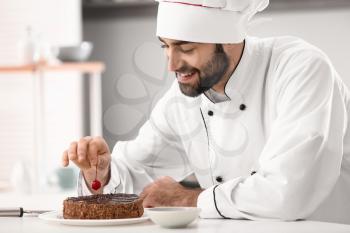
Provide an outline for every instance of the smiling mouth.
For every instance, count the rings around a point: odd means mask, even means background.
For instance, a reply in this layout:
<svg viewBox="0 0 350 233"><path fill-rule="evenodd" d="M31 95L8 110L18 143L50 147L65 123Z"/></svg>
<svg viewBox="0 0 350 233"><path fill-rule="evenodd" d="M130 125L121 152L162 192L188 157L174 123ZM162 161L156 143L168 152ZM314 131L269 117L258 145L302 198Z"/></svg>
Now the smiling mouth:
<svg viewBox="0 0 350 233"><path fill-rule="evenodd" d="M192 71L194 72L186 73L181 73L177 72L176 75L177 78L180 83L187 83L191 82L191 80L195 77L196 71Z"/></svg>

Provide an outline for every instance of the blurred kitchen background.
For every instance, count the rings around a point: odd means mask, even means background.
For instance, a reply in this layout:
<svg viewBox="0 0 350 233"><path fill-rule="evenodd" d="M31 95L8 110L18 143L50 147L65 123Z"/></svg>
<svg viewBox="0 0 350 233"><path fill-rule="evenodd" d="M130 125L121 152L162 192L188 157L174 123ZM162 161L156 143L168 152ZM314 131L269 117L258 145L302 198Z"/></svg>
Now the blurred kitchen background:
<svg viewBox="0 0 350 233"><path fill-rule="evenodd" d="M174 80L173 74L167 72L166 60L155 35L157 5L151 0L14 0L8 1L2 0L0 4L0 123L0 193L18 193L23 194L61 192L74 192L78 171L73 165L68 168L61 168L61 155L72 141L86 135L102 135L107 141L111 149L117 141L131 139L136 136L139 128L148 117L154 105ZM265 37L283 35L292 35L300 37L319 47L328 54L345 83L350 84L349 64L350 60L350 0L271 0L269 8L258 16L251 29L251 35ZM46 71L17 70L9 72L6 68L24 65L29 58L25 56L33 40L40 55L31 62L44 62L58 66L59 62L55 58L58 54L58 48L64 46L74 46L86 40L93 43L92 55L85 62L92 61L105 66L105 72L102 67L93 78L93 83L78 67L66 70ZM101 95L101 99L90 99L91 91ZM178 153L172 147L163 153ZM82 58L79 64L85 64ZM24 51L23 44L27 46Z"/></svg>

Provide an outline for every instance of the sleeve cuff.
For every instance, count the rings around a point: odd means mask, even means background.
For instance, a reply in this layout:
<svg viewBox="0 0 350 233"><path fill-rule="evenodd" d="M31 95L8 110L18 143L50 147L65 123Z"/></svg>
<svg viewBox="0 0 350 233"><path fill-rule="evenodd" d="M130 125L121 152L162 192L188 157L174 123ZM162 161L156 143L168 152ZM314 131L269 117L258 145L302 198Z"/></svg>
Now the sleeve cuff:
<svg viewBox="0 0 350 233"><path fill-rule="evenodd" d="M200 193L197 200L197 207L201 209L200 216L202 218L216 218L239 219L244 217L237 208L235 204L232 199L232 194L234 190L242 179L242 177L238 177L238 178L228 181L222 184L213 186L207 189Z"/></svg>
<svg viewBox="0 0 350 233"><path fill-rule="evenodd" d="M202 218L222 218L217 211L215 207L215 205L213 193L214 189L217 186L213 186L209 188L200 193L197 200L197 207L201 209L200 216Z"/></svg>
<svg viewBox="0 0 350 233"><path fill-rule="evenodd" d="M111 170L110 179L108 183L103 187L103 192L104 194L113 193L117 193L120 188L119 186L122 186L120 185L121 181L120 180L120 176L117 168L115 164L112 161L111 166Z"/></svg>
<svg viewBox="0 0 350 233"><path fill-rule="evenodd" d="M110 179L108 183L103 187L103 193L105 194L118 192L118 189L120 185L120 177L117 169L115 165L112 162L111 166L111 170ZM80 170L78 181L78 186L77 184L78 190L78 196L82 196L90 195L94 194L92 193L87 185L83 175L81 171Z"/></svg>
<svg viewBox="0 0 350 233"><path fill-rule="evenodd" d="M79 172L78 183L78 196L83 196L92 195L92 194L88 187L87 188L86 182L83 175L81 171Z"/></svg>

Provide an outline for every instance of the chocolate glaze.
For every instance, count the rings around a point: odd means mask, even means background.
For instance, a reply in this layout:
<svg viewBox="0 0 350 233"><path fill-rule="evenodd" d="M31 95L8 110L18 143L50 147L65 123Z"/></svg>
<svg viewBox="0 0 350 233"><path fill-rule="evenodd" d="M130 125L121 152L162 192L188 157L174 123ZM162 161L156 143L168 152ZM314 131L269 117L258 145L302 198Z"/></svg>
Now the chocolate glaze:
<svg viewBox="0 0 350 233"><path fill-rule="evenodd" d="M65 200L75 202L83 201L88 203L105 204L110 203L108 204L127 203L134 202L134 201L139 199L139 196L135 194L130 194L119 193L115 194L100 194L85 196L74 197L70 197Z"/></svg>

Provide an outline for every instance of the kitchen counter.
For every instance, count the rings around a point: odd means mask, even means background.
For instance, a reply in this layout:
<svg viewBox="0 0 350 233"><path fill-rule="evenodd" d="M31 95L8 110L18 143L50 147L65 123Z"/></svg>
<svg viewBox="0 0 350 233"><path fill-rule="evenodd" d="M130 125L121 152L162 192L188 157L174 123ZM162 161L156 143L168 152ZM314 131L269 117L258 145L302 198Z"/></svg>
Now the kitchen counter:
<svg viewBox="0 0 350 233"><path fill-rule="evenodd" d="M202 233L225 232L240 233L295 233L350 233L350 225L311 221L284 222L274 221L260 221L238 220L210 219L198 219L186 228L180 229L165 229L160 227L149 221L132 225L108 226L70 226L57 223L49 223L44 221L33 215L24 215L24 217L0 217L0 233L4 232L17 233L60 233L64 232L101 233L105 232L122 233L122 232L139 233L175 232ZM22 207L27 210L31 209L38 210L42 209L47 210L53 210L61 208L63 200L67 197L76 195L75 189L71 191L62 193L57 192L45 194L40 194L24 195L12 193L0 193L0 203L1 207Z"/></svg>
<svg viewBox="0 0 350 233"><path fill-rule="evenodd" d="M108 232L116 232L120 233L124 232L137 233L177 232L194 232L198 233L203 232L214 233L212 232L262 233L273 233L277 232L286 233L335 233L341 233L350 232L350 225L346 225L330 223L309 221L285 222L258 221L238 220L208 219L199 219L191 224L187 228L179 229L165 229L158 226L149 221L133 225L111 226L98 227L96 226L91 227L83 226L70 226L58 224L48 223L36 217L25 217L21 218L17 217L7 218L0 218L0 232L23 233L38 233L42 232L49 233L76 232L92 233L93 232L99 233Z"/></svg>

